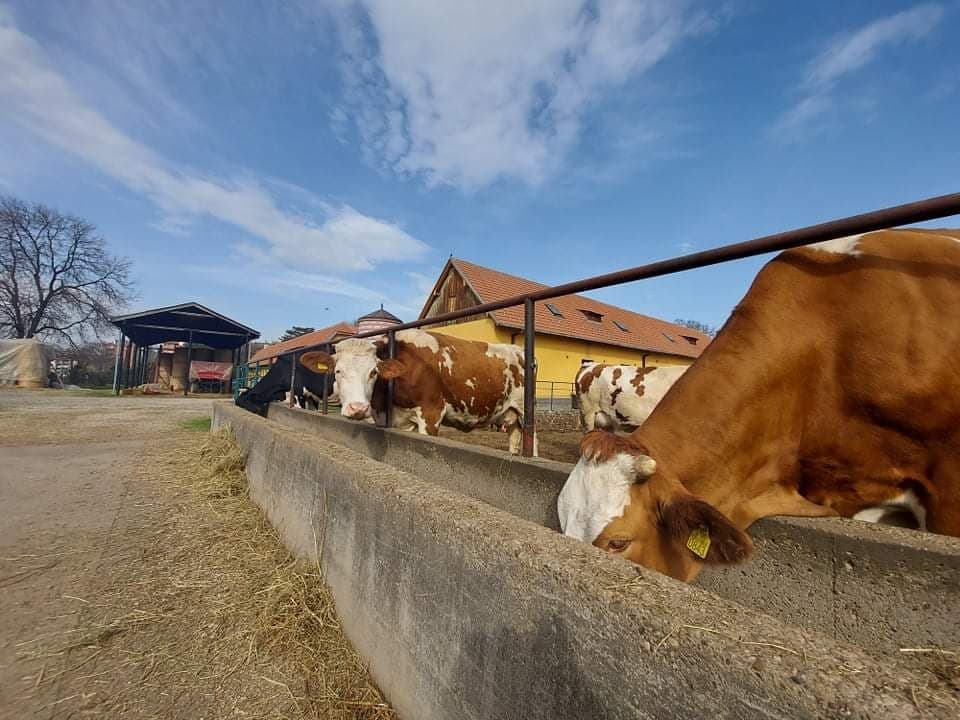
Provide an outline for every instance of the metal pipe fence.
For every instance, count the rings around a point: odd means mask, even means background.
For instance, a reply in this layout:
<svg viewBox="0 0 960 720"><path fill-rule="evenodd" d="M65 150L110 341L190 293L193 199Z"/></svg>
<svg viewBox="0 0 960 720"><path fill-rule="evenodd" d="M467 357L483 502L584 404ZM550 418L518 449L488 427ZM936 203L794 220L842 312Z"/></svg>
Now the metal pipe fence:
<svg viewBox="0 0 960 720"><path fill-rule="evenodd" d="M536 409L540 411L549 411L572 410L578 409L575 391L575 383L567 381L557 381L537 380L535 396Z"/></svg>
<svg viewBox="0 0 960 720"><path fill-rule="evenodd" d="M437 325L522 304L525 310L524 346L525 350L525 378L535 377L535 303L559 297L747 258L847 236L939 219L960 213L960 193L953 193L864 213L668 259L596 276L490 302L433 317L392 326L388 332L380 330L357 334L357 338L388 336L389 357L394 357L395 333L401 330ZM532 456L538 383L525 382L523 454ZM299 353L328 346L298 347L294 352ZM386 426L391 426L391 409L388 402ZM388 393L392 397L392 383Z"/></svg>

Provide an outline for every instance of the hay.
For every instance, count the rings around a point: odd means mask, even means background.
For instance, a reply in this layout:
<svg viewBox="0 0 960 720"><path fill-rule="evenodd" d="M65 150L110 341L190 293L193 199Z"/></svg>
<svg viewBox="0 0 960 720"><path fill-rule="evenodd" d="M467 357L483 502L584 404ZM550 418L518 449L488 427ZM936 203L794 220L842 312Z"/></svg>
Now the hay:
<svg viewBox="0 0 960 720"><path fill-rule="evenodd" d="M227 429L205 435L184 430L174 432L174 441L146 453L131 482L138 485L138 496L154 486L156 501L141 502L127 526L113 531L120 551L103 559L103 584L83 597L71 598L83 607L78 631L23 647L23 655L61 657L63 671L37 675L36 686L60 682L61 710L109 716L167 717L360 718L376 720L395 717L342 633L331 596L317 567L295 562L247 494L244 453Z"/></svg>

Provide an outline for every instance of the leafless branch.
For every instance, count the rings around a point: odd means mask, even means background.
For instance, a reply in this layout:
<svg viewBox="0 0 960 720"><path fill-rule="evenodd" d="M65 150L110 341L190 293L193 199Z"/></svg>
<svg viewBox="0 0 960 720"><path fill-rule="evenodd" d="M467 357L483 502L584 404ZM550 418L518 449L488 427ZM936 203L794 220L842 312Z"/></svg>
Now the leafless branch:
<svg viewBox="0 0 960 720"><path fill-rule="evenodd" d="M128 304L135 296L135 286L130 273L131 267L128 260L110 254L102 237L90 223L39 204L29 205L13 197L0 197L0 335L21 338L42 337L65 342L74 347L92 337L98 337L108 325L110 316Z"/></svg>

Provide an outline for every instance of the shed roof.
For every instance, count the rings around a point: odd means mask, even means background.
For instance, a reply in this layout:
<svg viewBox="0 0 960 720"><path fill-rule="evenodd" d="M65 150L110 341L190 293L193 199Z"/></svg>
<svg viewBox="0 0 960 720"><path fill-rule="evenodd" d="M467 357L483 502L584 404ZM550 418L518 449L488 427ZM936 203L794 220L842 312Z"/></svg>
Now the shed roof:
<svg viewBox="0 0 960 720"><path fill-rule="evenodd" d="M187 302L182 304L115 316L111 317L111 323L122 331L125 336L140 346L156 345L164 342L189 341L218 349L236 349L251 340L259 337L259 332L195 302Z"/></svg>
<svg viewBox="0 0 960 720"><path fill-rule="evenodd" d="M694 358L698 357L710 341L710 337L696 330L604 303L582 295L569 295L538 303L535 307L535 320L538 333L639 350ZM484 267L458 258L450 258L437 283L438 289L451 268L461 275L480 303L486 303L547 288L544 284ZM491 312L490 316L498 326L519 330L524 328L524 306L515 306ZM430 296L420 317L424 316L433 300Z"/></svg>
<svg viewBox="0 0 960 720"><path fill-rule="evenodd" d="M250 362L261 362L299 348L332 343L344 338L356 335L357 331L356 327L346 322L341 322L334 325L295 337L285 341L272 344L263 348L250 358Z"/></svg>

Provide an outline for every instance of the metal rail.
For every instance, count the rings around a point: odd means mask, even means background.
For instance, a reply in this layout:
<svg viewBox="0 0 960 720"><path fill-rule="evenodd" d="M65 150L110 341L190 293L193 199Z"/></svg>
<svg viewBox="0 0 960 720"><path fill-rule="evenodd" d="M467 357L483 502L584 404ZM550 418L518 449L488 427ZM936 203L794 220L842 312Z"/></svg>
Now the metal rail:
<svg viewBox="0 0 960 720"><path fill-rule="evenodd" d="M432 317L391 326L389 332L391 339L397 331L444 323L522 304L525 308L525 378L535 377L534 348L535 344L534 303L559 297L752 257L846 236L928 221L960 214L960 193L953 193L886 208L757 238L708 250L646 264L499 300ZM525 385L523 448L525 456L532 454L533 446L536 383L527 381ZM358 334L357 338L379 337L386 334L384 329ZM295 352L300 352L317 346L298 347ZM395 356L391 346L390 357Z"/></svg>

